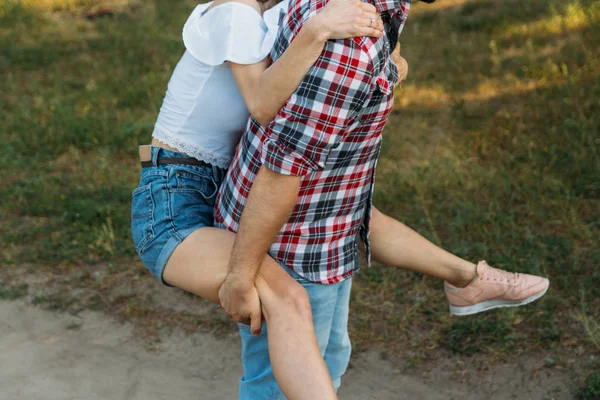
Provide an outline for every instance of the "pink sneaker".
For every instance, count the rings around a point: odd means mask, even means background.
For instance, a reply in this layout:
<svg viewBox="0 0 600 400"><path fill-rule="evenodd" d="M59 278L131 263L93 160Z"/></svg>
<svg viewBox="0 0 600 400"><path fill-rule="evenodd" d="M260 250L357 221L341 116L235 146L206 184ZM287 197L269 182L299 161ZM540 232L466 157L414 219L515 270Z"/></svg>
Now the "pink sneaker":
<svg viewBox="0 0 600 400"><path fill-rule="evenodd" d="M542 277L525 274L513 273L491 267L484 261L480 261L477 267L477 276L470 284L463 288L459 288L445 282L445 292L449 300L451 313L460 316L470 315L500 307L514 307L530 303L542 297L549 288L549 280Z"/></svg>

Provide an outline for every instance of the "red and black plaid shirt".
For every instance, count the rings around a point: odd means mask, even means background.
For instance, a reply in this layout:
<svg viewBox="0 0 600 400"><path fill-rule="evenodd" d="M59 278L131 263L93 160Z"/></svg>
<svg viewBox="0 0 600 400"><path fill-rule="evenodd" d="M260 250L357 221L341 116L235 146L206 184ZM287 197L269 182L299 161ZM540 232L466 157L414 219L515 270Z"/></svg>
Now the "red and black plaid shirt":
<svg viewBox="0 0 600 400"><path fill-rule="evenodd" d="M386 35L379 39L365 37L327 42L323 52L274 121L265 127L251 119L225 180L219 192L215 209L215 222L217 226L236 232L244 206L257 173L262 165L278 173L303 176L296 206L271 247L270 255L308 280L325 284L335 283L353 275L358 267L358 240L364 240L369 260L368 234L375 169L381 145L382 132L392 107L393 99L393 85L398 79L397 69L391 60L390 25L395 26L394 30L400 30L409 10L410 2L394 0L371 0L386 21ZM289 11L284 19L271 54L272 60L277 60L285 51L306 20L324 7L328 0L292 0Z"/></svg>

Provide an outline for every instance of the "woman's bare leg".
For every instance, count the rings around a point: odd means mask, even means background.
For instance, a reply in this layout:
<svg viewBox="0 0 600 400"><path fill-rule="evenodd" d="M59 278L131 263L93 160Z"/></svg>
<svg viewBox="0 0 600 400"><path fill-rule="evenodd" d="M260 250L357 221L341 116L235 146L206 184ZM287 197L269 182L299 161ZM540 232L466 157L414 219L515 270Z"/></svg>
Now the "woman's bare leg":
<svg viewBox="0 0 600 400"><path fill-rule="evenodd" d="M263 314L268 326L268 337L269 353L274 373L280 387L289 400L322 400L337 399L328 370L320 352L314 331L310 303L305 289L298 283L271 258L267 257L260 270L256 280L256 286L263 308ZM207 227L199 229L187 237L176 249L170 258L163 274L164 279L167 283L219 304L218 291L227 274L229 260L235 236L233 233L220 229Z"/></svg>
<svg viewBox="0 0 600 400"><path fill-rule="evenodd" d="M398 221L385 215L373 207L370 240L373 259L383 264L399 267L421 273L444 280L457 287L463 287L469 284L477 275L475 264L462 259L438 247L410 228Z"/></svg>

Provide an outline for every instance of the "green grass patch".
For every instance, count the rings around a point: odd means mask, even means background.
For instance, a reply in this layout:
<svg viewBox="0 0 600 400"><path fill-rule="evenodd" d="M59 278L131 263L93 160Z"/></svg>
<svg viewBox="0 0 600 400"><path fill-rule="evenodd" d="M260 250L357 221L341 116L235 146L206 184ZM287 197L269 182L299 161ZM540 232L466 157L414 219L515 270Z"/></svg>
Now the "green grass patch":
<svg viewBox="0 0 600 400"><path fill-rule="evenodd" d="M15 300L25 296L28 294L28 284L25 283L8 286L6 286L0 282L0 299L7 300Z"/></svg>
<svg viewBox="0 0 600 400"><path fill-rule="evenodd" d="M587 379L585 385L579 389L576 393L576 398L579 400L594 400L600 398L600 372L592 372Z"/></svg>
<svg viewBox="0 0 600 400"><path fill-rule="evenodd" d="M513 346L516 339L513 334L513 329L508 325L508 321L497 316L484 316L486 317L474 319L470 318L457 319L448 327L443 330L440 342L447 348L452 351L464 355L472 355L483 350L485 346L500 342L504 343L509 348Z"/></svg>

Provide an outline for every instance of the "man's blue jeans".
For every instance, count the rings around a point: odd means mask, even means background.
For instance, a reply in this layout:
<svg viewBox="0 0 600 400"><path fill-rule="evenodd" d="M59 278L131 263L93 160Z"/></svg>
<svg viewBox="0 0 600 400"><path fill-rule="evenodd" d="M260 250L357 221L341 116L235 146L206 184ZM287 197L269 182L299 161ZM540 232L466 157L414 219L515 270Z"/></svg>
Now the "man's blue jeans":
<svg viewBox="0 0 600 400"><path fill-rule="evenodd" d="M349 304L352 282L351 278L339 283L330 285L316 284L308 281L283 265L282 267L307 290L311 305L314 325L319 346L323 355L333 381L334 386L337 390L341 383L341 377L345 373L350 359L351 345L348 333L348 324ZM247 325L239 324L242 341L242 360L244 368L244 375L240 381L239 400L278 400L286 399L275 380L269 359L267 339L267 329L264 323L260 336L252 337L250 329Z"/></svg>

